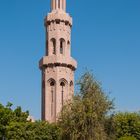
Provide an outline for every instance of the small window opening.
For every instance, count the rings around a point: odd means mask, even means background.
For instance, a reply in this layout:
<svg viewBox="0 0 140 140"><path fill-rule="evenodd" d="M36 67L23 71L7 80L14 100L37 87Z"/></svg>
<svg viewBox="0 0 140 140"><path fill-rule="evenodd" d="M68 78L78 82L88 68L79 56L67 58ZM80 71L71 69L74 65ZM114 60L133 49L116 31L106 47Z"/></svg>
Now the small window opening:
<svg viewBox="0 0 140 140"><path fill-rule="evenodd" d="M56 54L56 40L54 39L51 40L52 44L52 54Z"/></svg>
<svg viewBox="0 0 140 140"><path fill-rule="evenodd" d="M53 102L54 96L54 84L55 86L54 82L52 82L50 83L51 89L52 102Z"/></svg>
<svg viewBox="0 0 140 140"><path fill-rule="evenodd" d="M57 42L53 41L53 54L56 54L56 43Z"/></svg>
<svg viewBox="0 0 140 140"><path fill-rule="evenodd" d="M53 116L53 109L54 97L54 91L55 93L54 87L55 83L53 81L50 83L51 89L51 116Z"/></svg>
<svg viewBox="0 0 140 140"><path fill-rule="evenodd" d="M51 87L54 86L54 82L51 82L50 85Z"/></svg>
<svg viewBox="0 0 140 140"><path fill-rule="evenodd" d="M70 85L71 88L73 86L73 82L71 80Z"/></svg>
<svg viewBox="0 0 140 140"><path fill-rule="evenodd" d="M68 41L67 44L70 45L70 41Z"/></svg>
<svg viewBox="0 0 140 140"><path fill-rule="evenodd" d="M63 82L61 82L60 85L62 89L61 88L61 93L62 97L61 95L61 101L63 107L64 101L64 91L65 83Z"/></svg>
<svg viewBox="0 0 140 140"><path fill-rule="evenodd" d="M60 52L60 54L63 54L63 46L61 41Z"/></svg>
<svg viewBox="0 0 140 140"><path fill-rule="evenodd" d="M65 40L64 39L60 39L60 54L64 54L64 50Z"/></svg>

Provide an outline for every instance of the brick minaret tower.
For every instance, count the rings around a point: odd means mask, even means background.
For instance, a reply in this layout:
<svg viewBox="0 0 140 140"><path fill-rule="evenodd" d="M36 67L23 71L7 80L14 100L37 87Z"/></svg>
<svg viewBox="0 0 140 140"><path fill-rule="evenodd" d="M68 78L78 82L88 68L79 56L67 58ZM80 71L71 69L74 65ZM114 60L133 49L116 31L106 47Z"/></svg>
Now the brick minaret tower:
<svg viewBox="0 0 140 140"><path fill-rule="evenodd" d="M71 57L71 35L72 19L68 13L66 13L66 0L51 0L51 11L45 19L46 35L46 53L44 57L40 60L39 65L40 68L42 72L42 120L48 121L51 122L56 122L60 111L61 111L62 107L67 100L71 99L74 93L74 70L75 72L77 66L77 62Z"/></svg>

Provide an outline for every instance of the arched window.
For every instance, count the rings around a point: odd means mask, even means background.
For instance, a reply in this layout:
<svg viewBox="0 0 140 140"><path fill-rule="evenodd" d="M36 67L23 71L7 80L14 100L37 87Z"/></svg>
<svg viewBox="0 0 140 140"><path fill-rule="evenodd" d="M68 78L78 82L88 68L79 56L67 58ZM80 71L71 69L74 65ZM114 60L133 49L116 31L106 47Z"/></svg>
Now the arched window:
<svg viewBox="0 0 140 140"><path fill-rule="evenodd" d="M56 54L56 41L53 37L51 40L52 53L52 54Z"/></svg>
<svg viewBox="0 0 140 140"><path fill-rule="evenodd" d="M62 37L60 40L60 54L64 54L65 45L65 41Z"/></svg>
<svg viewBox="0 0 140 140"><path fill-rule="evenodd" d="M70 85L71 88L73 86L73 82L71 80Z"/></svg>
<svg viewBox="0 0 140 140"><path fill-rule="evenodd" d="M52 104L54 101L54 85L55 85L53 80L50 84L51 88L51 94Z"/></svg>
<svg viewBox="0 0 140 140"><path fill-rule="evenodd" d="M70 45L70 41L68 41L67 43L68 47Z"/></svg>
<svg viewBox="0 0 140 140"><path fill-rule="evenodd" d="M62 78L61 80L60 78L59 84L60 82L60 87L61 91L60 89L61 95L61 101L62 107L64 105L64 101L67 99L68 87L68 83L66 79Z"/></svg>
<svg viewBox="0 0 140 140"><path fill-rule="evenodd" d="M63 107L64 104L64 91L65 83L63 82L60 83L61 89L61 101Z"/></svg>
<svg viewBox="0 0 140 140"><path fill-rule="evenodd" d="M68 39L67 44L67 51L69 56L70 56L71 50L70 45L70 41Z"/></svg>
<svg viewBox="0 0 140 140"><path fill-rule="evenodd" d="M71 81L70 84L70 94L73 94L74 90L73 92L74 89L73 84L74 86L73 81Z"/></svg>
<svg viewBox="0 0 140 140"><path fill-rule="evenodd" d="M48 80L49 85L48 90L49 92L47 93L51 95L49 95L50 99L50 103L51 113L50 111L51 114L49 115L54 116L55 112L55 101L54 103L55 99L55 89L56 85L55 80L51 78L51 79Z"/></svg>

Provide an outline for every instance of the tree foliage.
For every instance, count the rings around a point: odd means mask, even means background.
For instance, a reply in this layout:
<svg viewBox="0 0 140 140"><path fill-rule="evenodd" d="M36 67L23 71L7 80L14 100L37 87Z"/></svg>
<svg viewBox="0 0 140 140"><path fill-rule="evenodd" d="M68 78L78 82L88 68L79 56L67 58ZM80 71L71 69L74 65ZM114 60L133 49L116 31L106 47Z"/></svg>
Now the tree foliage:
<svg viewBox="0 0 140 140"><path fill-rule="evenodd" d="M15 122L17 123L11 123L7 128L6 138L12 140L59 140L60 138L60 130L56 125L47 123L48 122L36 122L32 123L32 122L21 123Z"/></svg>
<svg viewBox="0 0 140 140"><path fill-rule="evenodd" d="M123 113L119 113L114 116L114 121L116 126L115 129L116 127L116 132L117 138L119 138L129 136L136 138L138 140L140 140L140 113L136 113L122 112Z"/></svg>
<svg viewBox="0 0 140 140"><path fill-rule="evenodd" d="M134 137L130 136L124 136L126 137L122 137L117 140L138 140Z"/></svg>
<svg viewBox="0 0 140 140"><path fill-rule="evenodd" d="M7 134L5 134L6 132L6 127L9 126L11 122L26 122L27 118L29 114L28 115L28 111L26 112L22 112L22 111L21 107L18 107L14 110L11 109L12 105L11 103L8 103L5 108L1 103L0 106L0 139L3 139L1 138Z"/></svg>
<svg viewBox="0 0 140 140"><path fill-rule="evenodd" d="M59 124L63 131L63 135L64 139L71 140L94 140L92 139L101 140L105 140L108 138L107 134L105 130L105 123L106 117L108 113L112 108L113 110L113 102L109 100L108 96L104 93L101 87L100 83L95 80L91 73L87 72L81 77L81 78L78 82L78 84L80 88L79 93L73 100L69 102L63 107L59 120Z"/></svg>
<svg viewBox="0 0 140 140"><path fill-rule="evenodd" d="M9 140L59 140L61 135L61 132L59 128L54 124L50 124L46 122L37 122L31 123L33 122L28 122L27 119L29 115L29 112L23 112L21 108L22 107L17 107L17 108L13 110L11 109L12 105L11 103L8 103L5 108L4 106L0 104L0 139L2 139L4 137Z"/></svg>

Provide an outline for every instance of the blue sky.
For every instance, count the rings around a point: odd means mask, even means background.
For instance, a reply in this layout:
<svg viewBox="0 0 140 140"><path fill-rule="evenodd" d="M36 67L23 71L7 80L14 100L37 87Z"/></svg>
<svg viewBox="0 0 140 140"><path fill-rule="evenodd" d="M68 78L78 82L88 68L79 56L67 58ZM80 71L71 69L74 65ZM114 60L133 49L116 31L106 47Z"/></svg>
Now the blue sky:
<svg viewBox="0 0 140 140"><path fill-rule="evenodd" d="M102 82L102 86L105 92L110 93L110 98L115 98L116 110L127 111L136 111L140 110L140 0L75 0L67 0L67 10L73 18L72 39L72 55L78 62L78 67L75 78L77 80L86 68L92 70L96 78L97 79ZM41 82L41 74L38 65L39 59L44 55L45 49L45 33L43 20L45 16L50 10L50 0L0 0L0 102L5 105L8 101L12 102L15 106L21 106L25 110L29 110L32 116L38 119L40 118Z"/></svg>

